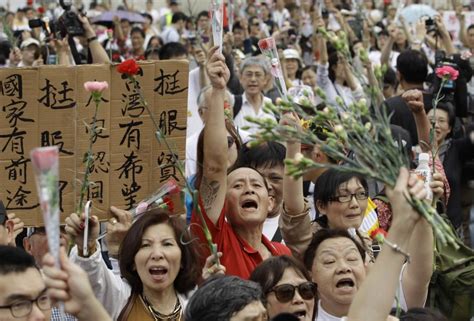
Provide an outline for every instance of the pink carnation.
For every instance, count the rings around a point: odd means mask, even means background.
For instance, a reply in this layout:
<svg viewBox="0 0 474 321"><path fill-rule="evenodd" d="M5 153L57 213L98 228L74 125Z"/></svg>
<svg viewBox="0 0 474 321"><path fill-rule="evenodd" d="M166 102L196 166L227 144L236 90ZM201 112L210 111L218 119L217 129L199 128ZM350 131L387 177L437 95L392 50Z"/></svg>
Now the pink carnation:
<svg viewBox="0 0 474 321"><path fill-rule="evenodd" d="M57 146L53 146L49 147L44 147L36 148L31 151L31 161L34 167L35 167L41 172L46 172L51 170L54 166L58 166L59 151Z"/></svg>
<svg viewBox="0 0 474 321"><path fill-rule="evenodd" d="M440 78L448 80L453 80L453 81L457 79L459 75L459 71L450 66L442 66L444 67L440 67L435 70L437 76Z"/></svg>
<svg viewBox="0 0 474 321"><path fill-rule="evenodd" d="M86 82L84 83L84 87L86 91L91 92L101 93L108 88L108 83L105 81L101 82L93 81L89 81L91 82Z"/></svg>

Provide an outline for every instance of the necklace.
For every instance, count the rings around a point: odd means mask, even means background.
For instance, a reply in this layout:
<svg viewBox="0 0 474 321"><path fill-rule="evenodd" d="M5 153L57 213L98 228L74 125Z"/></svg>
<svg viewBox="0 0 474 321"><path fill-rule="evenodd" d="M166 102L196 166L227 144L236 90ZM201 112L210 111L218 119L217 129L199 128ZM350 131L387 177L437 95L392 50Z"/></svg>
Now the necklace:
<svg viewBox="0 0 474 321"><path fill-rule="evenodd" d="M182 308L178 298L177 298L175 306L173 310L174 311L169 314L163 314L153 308L144 294L140 296L144 304L149 311L152 315L155 321L178 321L182 318L181 317Z"/></svg>

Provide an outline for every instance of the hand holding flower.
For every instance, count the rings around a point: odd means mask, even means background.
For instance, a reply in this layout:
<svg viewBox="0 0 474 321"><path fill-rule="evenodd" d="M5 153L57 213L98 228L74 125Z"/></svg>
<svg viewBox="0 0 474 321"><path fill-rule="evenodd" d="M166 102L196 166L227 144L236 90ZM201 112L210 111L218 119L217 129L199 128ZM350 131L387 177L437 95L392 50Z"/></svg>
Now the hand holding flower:
<svg viewBox="0 0 474 321"><path fill-rule="evenodd" d="M223 55L219 53L217 45L210 50L209 54L209 58L206 65L207 73L209 77L210 83L211 81L211 86L217 89L225 89L228 81L230 77L230 71L225 63L225 59Z"/></svg>

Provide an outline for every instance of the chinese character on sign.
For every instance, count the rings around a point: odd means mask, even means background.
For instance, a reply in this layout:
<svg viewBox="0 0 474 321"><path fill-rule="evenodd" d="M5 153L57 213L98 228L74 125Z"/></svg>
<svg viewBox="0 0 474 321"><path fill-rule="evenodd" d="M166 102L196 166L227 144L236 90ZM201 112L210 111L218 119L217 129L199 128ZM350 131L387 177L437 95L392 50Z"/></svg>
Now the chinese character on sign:
<svg viewBox="0 0 474 321"><path fill-rule="evenodd" d="M5 170L8 170L8 179L11 181L18 181L22 184L26 184L27 182L27 163L30 162L30 159L27 159L22 156L19 159L15 160L10 160L11 164L5 167Z"/></svg>
<svg viewBox="0 0 474 321"><path fill-rule="evenodd" d="M170 178L172 177L177 181L179 181L176 170L174 159L178 160L179 158L177 154L173 154L167 153L162 152L159 157L158 156L157 162L160 168L160 182L162 182L166 181Z"/></svg>
<svg viewBox="0 0 474 321"><path fill-rule="evenodd" d="M2 96L15 97L19 99L22 99L23 95L22 78L22 76L18 74L14 74L9 76L3 81L0 81L0 88Z"/></svg>
<svg viewBox="0 0 474 321"><path fill-rule="evenodd" d="M55 109L62 109L73 108L77 103L67 95L72 92L73 92L73 88L69 88L69 84L66 80L61 83L62 89L58 89L53 85L52 85L50 80L46 78L46 83L44 87L40 89L44 94L38 101L48 108Z"/></svg>
<svg viewBox="0 0 474 321"><path fill-rule="evenodd" d="M176 129L182 131L182 130L186 130L186 126L178 126L177 117L177 110L170 110L168 111L164 111L160 114L159 125L160 130L163 134L164 135L171 135L172 131Z"/></svg>
<svg viewBox="0 0 474 321"><path fill-rule="evenodd" d="M125 83L128 94L122 94L122 102L126 104L124 106L121 110L122 116L128 115L129 117L136 118L142 115L145 109L140 100L140 95L138 90L140 89L138 82L132 82L131 80L127 80L127 82Z"/></svg>
<svg viewBox="0 0 474 321"><path fill-rule="evenodd" d="M67 155L74 155L74 152L65 150L64 147L64 142L62 136L62 132L60 131L55 131L50 133L49 131L43 131L41 134L41 145L42 147L49 146L54 146L54 145L58 146L59 150L59 152L64 154Z"/></svg>
<svg viewBox="0 0 474 321"><path fill-rule="evenodd" d="M6 209L8 210L31 209L33 209L39 206L39 203L31 205L28 199L30 197L31 191L25 190L23 189L23 185L20 185L17 191L13 193L11 191L7 190L7 202Z"/></svg>
<svg viewBox="0 0 474 321"><path fill-rule="evenodd" d="M154 90L156 92L161 96L168 95L172 95L183 92L183 91L187 90L188 86L181 88L178 81L177 76L179 73L179 69L173 74L164 74L163 69L160 69L160 74L157 78L153 79L158 82L158 83Z"/></svg>
<svg viewBox="0 0 474 321"><path fill-rule="evenodd" d="M104 139L109 137L109 135L106 135L103 133L105 129L105 119L97 119L96 121L96 125L95 132L92 137L92 142L93 144L98 140L96 139L100 138ZM89 125L90 126L85 126L86 134L89 134L89 128L91 128L93 124L93 120Z"/></svg>
<svg viewBox="0 0 474 321"><path fill-rule="evenodd" d="M2 149L2 152L5 152L9 145L11 145L11 152L14 152L19 155L23 155L24 153L24 140L26 133L26 131L20 131L15 127L11 133L9 134L2 134L1 133L0 138L7 138L7 142L5 144Z"/></svg>
<svg viewBox="0 0 474 321"><path fill-rule="evenodd" d="M127 147L130 148L133 143L135 149L140 149L140 130L139 128L135 128L133 127L138 127L144 123L141 121L136 121L136 122L132 120L131 122L123 124L119 124L120 128L127 128L120 142L120 145L123 145L127 140Z"/></svg>
<svg viewBox="0 0 474 321"><path fill-rule="evenodd" d="M103 182L101 181L96 181L92 183L91 183L88 188L88 199L98 201L99 203L103 203Z"/></svg>
<svg viewBox="0 0 474 321"><path fill-rule="evenodd" d="M23 117L27 103L23 101L17 101L11 100L13 101L9 104L2 107L2 111L7 113L6 118L7 118L9 123L12 128L17 126L18 121L27 122L34 122L34 120L32 119Z"/></svg>

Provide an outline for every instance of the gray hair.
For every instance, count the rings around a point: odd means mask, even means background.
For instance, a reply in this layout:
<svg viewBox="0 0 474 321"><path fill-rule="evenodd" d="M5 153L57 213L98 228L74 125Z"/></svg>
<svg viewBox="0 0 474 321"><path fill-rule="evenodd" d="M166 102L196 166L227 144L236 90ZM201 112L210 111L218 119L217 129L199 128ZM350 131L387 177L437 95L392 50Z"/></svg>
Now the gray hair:
<svg viewBox="0 0 474 321"><path fill-rule="evenodd" d="M257 66L261 68L263 68L262 69L266 75L269 74L270 70L270 65L268 61L262 58L258 57L248 57L242 62L240 72L243 73L245 69L246 68L250 66Z"/></svg>
<svg viewBox="0 0 474 321"><path fill-rule="evenodd" d="M186 321L212 321L217 320L222 321L226 321L230 320L234 313L239 312L249 304L255 301L264 302L263 294L260 285L255 282L241 279L235 276L215 276L206 281L194 294L190 299L187 305L184 315Z"/></svg>
<svg viewBox="0 0 474 321"><path fill-rule="evenodd" d="M201 105L202 107L205 103L205 92L206 92L212 88L212 86L210 85L208 85L201 89L201 90L198 95L197 99L197 103L198 109ZM229 90L226 89L226 96L227 100L232 108L234 105L234 101L235 101L234 97Z"/></svg>

